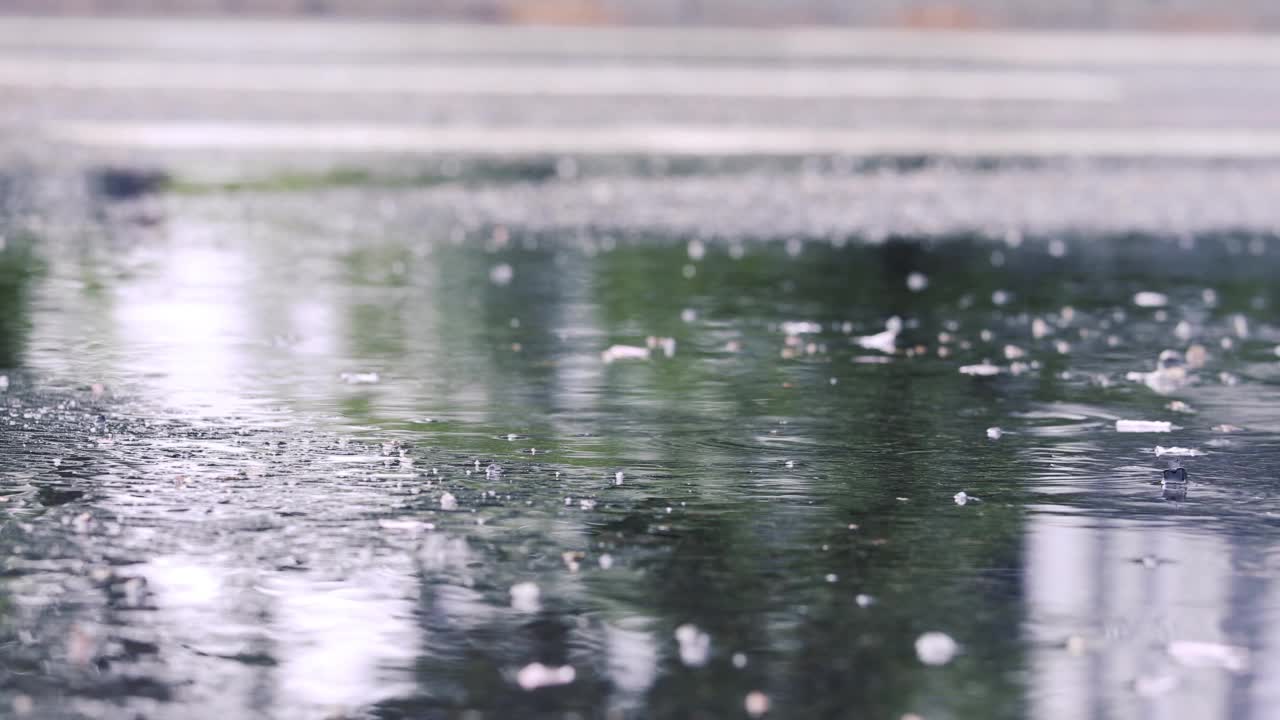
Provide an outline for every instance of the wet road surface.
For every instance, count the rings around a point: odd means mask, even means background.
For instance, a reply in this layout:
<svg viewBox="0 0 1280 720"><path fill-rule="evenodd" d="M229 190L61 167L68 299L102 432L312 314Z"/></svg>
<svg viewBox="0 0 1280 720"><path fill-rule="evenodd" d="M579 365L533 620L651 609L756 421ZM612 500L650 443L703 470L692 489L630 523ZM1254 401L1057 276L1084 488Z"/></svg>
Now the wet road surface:
<svg viewBox="0 0 1280 720"><path fill-rule="evenodd" d="M25 717L468 718L492 717L1269 718L1277 702L1277 437L1276 221L1267 198L1277 170L1267 159L1067 156L862 157L539 152L317 157L199 148L13 144L9 168L0 184L0 364L4 369L0 473L0 702ZM50 128L39 116L146 121L187 111L149 88L135 104L113 90L9 88L42 99L9 112L13 127ZM239 100L218 105L245 122L310 105ZM646 103L665 113L714 111L693 100ZM917 107L966 106L978 116L997 106L934 98ZM483 116L484 99L457 105Z"/></svg>

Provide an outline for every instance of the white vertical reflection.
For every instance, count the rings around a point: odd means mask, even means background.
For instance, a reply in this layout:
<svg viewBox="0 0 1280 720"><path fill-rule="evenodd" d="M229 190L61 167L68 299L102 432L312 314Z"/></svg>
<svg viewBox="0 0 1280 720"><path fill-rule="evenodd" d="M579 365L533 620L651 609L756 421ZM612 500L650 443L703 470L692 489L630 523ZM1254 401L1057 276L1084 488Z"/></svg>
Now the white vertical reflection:
<svg viewBox="0 0 1280 720"><path fill-rule="evenodd" d="M1103 717L1203 720L1233 718L1233 688L1248 682L1258 691L1267 685L1264 675L1240 676L1218 667L1182 667L1166 652L1170 642L1187 641L1250 646L1256 639L1229 635L1226 628L1238 608L1232 607L1232 583L1239 580L1230 563L1231 549L1224 539L1179 528L1056 514L1038 514L1031 520L1026 545L1028 628L1033 645L1031 702L1035 718L1066 720ZM1267 642L1254 652L1254 670L1274 665L1275 642Z"/></svg>
<svg viewBox="0 0 1280 720"><path fill-rule="evenodd" d="M418 651L412 601L416 588L410 577L372 568L340 582L319 582L304 578L277 576L269 588L277 594L279 666L279 707L307 707L358 708L385 698L411 693L414 687L412 669Z"/></svg>

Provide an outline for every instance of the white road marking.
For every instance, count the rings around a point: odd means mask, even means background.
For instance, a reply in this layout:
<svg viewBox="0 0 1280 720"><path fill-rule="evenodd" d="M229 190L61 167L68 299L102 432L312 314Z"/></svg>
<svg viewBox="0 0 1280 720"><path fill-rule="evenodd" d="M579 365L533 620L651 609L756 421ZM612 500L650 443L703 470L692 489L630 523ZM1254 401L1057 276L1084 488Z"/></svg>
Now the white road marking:
<svg viewBox="0 0 1280 720"><path fill-rule="evenodd" d="M573 128L396 126L392 125L191 124L181 123L66 123L47 127L44 134L53 141L91 147L166 150L288 151L378 153L539 155L544 154L638 154L703 156L822 155L909 155L971 157L1219 158L1227 159L1280 158L1280 131L1139 129L1131 130L971 130L938 132L923 130L859 130L675 125Z"/></svg>
<svg viewBox="0 0 1280 720"><path fill-rule="evenodd" d="M0 56L0 87L121 90L225 91L277 93L390 93L424 95L718 97L777 99L835 99L846 98L1106 102L1120 98L1120 83L1102 74L1029 70L968 70L964 69L776 67L607 64L416 64L222 63L195 61L80 60Z"/></svg>
<svg viewBox="0 0 1280 720"><path fill-rule="evenodd" d="M1255 34L1022 31L934 31L879 29L789 28L783 29L674 28L568 28L477 26L417 23L316 20L113 19L0 17L0 48L65 50L90 49L132 53L231 53L261 57L284 54L349 55L368 57L432 54L465 56L624 57L733 59L766 58L941 60L1039 65L1108 65L1232 67L1246 65L1280 65L1280 42L1275 35Z"/></svg>

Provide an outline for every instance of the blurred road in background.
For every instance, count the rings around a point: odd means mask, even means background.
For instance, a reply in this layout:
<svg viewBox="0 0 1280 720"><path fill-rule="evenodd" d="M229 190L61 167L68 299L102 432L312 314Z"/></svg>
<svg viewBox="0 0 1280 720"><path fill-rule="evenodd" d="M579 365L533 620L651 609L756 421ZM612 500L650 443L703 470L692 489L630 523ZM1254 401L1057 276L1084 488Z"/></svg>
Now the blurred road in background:
<svg viewBox="0 0 1280 720"><path fill-rule="evenodd" d="M98 148L301 150L497 153L645 153L687 155L896 155L1250 157L1280 155L1280 44L1268 37L1001 32L940 33L868 30L556 29L303 21L217 21L0 19L0 117L6 137Z"/></svg>
<svg viewBox="0 0 1280 720"><path fill-rule="evenodd" d="M696 180L618 181L607 194L629 200L602 213L599 187L546 187L538 199L502 194L488 201L503 221L587 224L758 234L866 233L1043 230L1182 232L1280 227L1272 198L1280 180L1272 163L1280 154L1280 43L1265 35L831 29L557 28L304 20L198 20L9 18L0 20L0 147L37 167L160 167L183 181L240 180L288 171L458 176L467 161L545 162L562 181L590 172L590 164L627 158L663 175L675 160ZM726 196L766 215L727 213L714 201ZM848 215L850 196L876 207L876 217ZM889 166L914 173L853 177L848 172ZM448 204L486 202L472 192ZM765 163L769 172L741 175Z"/></svg>

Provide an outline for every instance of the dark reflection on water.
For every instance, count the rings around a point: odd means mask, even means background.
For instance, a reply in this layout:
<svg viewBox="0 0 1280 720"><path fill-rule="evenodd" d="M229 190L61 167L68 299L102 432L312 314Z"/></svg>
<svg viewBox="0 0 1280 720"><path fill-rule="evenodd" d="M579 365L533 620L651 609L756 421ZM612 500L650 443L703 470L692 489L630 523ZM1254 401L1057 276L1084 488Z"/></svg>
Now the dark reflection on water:
<svg viewBox="0 0 1280 720"><path fill-rule="evenodd" d="M308 213L276 209L272 197L151 197L103 208L92 230L37 238L45 272L11 244L0 257L0 364L16 368L4 399L0 694L17 711L41 717L743 717L749 692L765 693L772 717L1267 717L1277 700L1280 629L1275 619L1277 419L1274 245L1269 237L1225 235L1182 241L1146 237L897 239L881 245L538 233L491 227L464 235L434 224L363 235L351 220L413 198L389 191L313 195ZM1192 449L1185 500L1165 500L1156 446ZM1162 349L1205 348L1188 381L1150 374ZM936 630L958 642L959 654L941 666L924 663L916 639ZM525 690L533 663L574 668L572 683ZM1117 420L1171 421L1171 433L1117 433ZM612 345L653 346L647 359L603 360ZM875 337L895 315L904 324L891 355ZM1167 308L1135 306L1137 292L1166 293ZM1001 372L992 378L960 373L989 359Z"/></svg>

